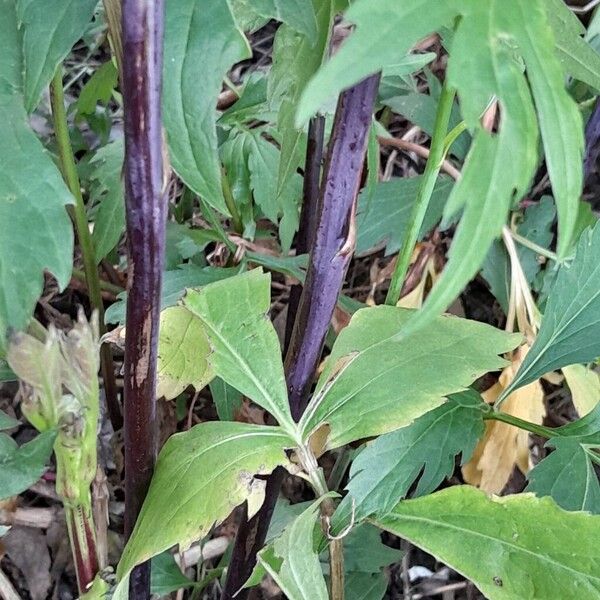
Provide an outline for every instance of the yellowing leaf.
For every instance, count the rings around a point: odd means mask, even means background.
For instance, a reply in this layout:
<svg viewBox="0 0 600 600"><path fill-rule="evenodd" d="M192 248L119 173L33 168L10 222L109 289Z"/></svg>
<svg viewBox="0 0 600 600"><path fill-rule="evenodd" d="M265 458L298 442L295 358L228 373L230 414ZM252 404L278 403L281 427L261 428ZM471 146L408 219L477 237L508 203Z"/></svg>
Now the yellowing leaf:
<svg viewBox="0 0 600 600"><path fill-rule="evenodd" d="M203 388L214 378L215 374L208 362L208 358L211 352L211 348L202 323L194 314L182 306L173 306L162 311L160 317L160 333L158 351L157 384L157 397L164 396L167 400L172 399L181 394L188 385L192 385L196 390Z"/></svg>
<svg viewBox="0 0 600 600"><path fill-rule="evenodd" d="M489 493L500 493L507 483L516 464L525 475L529 469L529 436L528 432L499 421L487 421L485 434L474 451L472 459L464 466L462 470L465 481L480 488ZM501 411L534 423L541 424L545 413L543 398L544 394L540 382L537 380L512 393L501 406ZM528 346L521 346L515 353L512 364L504 369L497 383L482 394L485 401L491 404L495 402L505 388L509 385L528 351Z"/></svg>
<svg viewBox="0 0 600 600"><path fill-rule="evenodd" d="M572 399L579 416L582 417L589 413L600 401L600 377L598 373L592 369L588 369L585 365L575 364L563 368L562 370L572 395Z"/></svg>

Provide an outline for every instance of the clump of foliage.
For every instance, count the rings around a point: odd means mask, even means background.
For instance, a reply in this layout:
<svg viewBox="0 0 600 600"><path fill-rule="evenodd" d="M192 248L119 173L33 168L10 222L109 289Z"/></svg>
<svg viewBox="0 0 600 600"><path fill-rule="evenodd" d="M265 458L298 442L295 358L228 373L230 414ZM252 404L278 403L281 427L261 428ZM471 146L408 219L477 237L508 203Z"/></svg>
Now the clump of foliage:
<svg viewBox="0 0 600 600"><path fill-rule="evenodd" d="M562 0L306 0L185 0L104 2L53 0L52 9L18 0L0 0L0 32L6 50L0 62L0 110L8 128L0 146L0 349L5 379L18 376L24 389L20 412L41 434L23 447L0 433L0 497L16 496L37 481L54 446L59 494L66 510L80 592L91 597L147 598L151 590L202 589L220 579L223 600L242 598L268 574L290 600L384 598L388 584L385 567L400 560L401 552L383 544L379 530L407 540L470 579L487 598L600 598L600 486L594 467L600 463L600 385L594 365L600 355L600 224L582 197L585 150L584 120L600 89L600 60L591 34ZM97 348L99 333L81 317L70 333L42 329L32 316L48 270L63 290L73 271L73 218L89 298L104 326L120 326L104 339L124 341L125 547L112 576L97 553L89 487L95 477L100 365L111 424L121 427L111 350ZM96 141L77 155L63 95L62 63L94 15L109 35L113 56L95 71L71 107L75 125L85 122ZM206 537L238 507L241 519L230 557L199 583L189 580L163 561L174 546L183 549ZM208 387L218 416L170 436L158 454L156 405ZM389 257L385 303L373 293L365 304L342 293L353 255ZM492 324L444 313L475 277L486 281L501 316ZM542 379L559 370L567 380L579 418L559 427L546 426ZM427 163L415 177L380 177L381 148L413 152ZM232 72L252 57L251 34L277 21L270 68ZM54 135L45 148L27 122L50 82ZM284 348L269 314L281 276L291 280ZM284 474L304 480L315 498L293 506L277 501ZM399 114L430 137L429 147L394 137L390 123ZM103 262L128 268L127 292L101 280L98 267ZM528 477L524 493L501 495L516 465ZM533 467L530 460L529 433L546 439L547 455ZM264 411L261 425L239 416L248 402ZM106 134L124 112L124 141ZM103 290L119 294L104 314ZM433 72L440 56L446 61L442 82ZM0 427L7 431L17 422L0 412ZM324 469L323 455L338 457L331 473ZM348 317L342 326L331 327L337 310ZM449 483L459 466L462 484ZM125 233L128 256L118 253ZM286 514L271 525L273 509ZM445 254L440 235L451 242Z"/></svg>

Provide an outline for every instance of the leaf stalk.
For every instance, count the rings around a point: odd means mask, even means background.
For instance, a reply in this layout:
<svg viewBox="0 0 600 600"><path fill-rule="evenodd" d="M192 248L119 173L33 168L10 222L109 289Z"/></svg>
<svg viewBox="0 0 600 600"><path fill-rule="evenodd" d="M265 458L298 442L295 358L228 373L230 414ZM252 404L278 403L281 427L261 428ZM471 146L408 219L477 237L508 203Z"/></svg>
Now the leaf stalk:
<svg viewBox="0 0 600 600"><path fill-rule="evenodd" d="M412 210L408 229L405 235L385 301L387 305L395 306L399 301L406 276L409 268L412 255L419 236L428 206L434 190L435 184L443 163L445 155L447 132L455 95L455 90L445 83L443 86L438 106L431 142L431 146L422 181Z"/></svg>

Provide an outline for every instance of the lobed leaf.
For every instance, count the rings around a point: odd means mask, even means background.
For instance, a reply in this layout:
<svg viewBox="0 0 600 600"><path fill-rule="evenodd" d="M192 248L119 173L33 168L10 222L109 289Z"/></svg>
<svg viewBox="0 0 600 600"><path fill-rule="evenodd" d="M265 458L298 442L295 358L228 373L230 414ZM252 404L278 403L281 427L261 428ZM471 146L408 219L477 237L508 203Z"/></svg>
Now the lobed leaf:
<svg viewBox="0 0 600 600"><path fill-rule="evenodd" d="M531 349L512 382L504 392L503 397L507 396L511 391L541 377L546 373L572 364L589 362L600 356L600 264L598 260L600 256L600 226L596 225L582 234L572 263L561 265L547 302L539 333Z"/></svg>
<svg viewBox="0 0 600 600"><path fill-rule="evenodd" d="M423 176L407 178L396 178L376 184L371 192L364 190L359 196L357 208L357 230L356 253L362 255L378 250L384 245L386 255L397 253L401 247L403 239L411 217L411 211ZM421 229L421 236L425 235L441 218L443 207L453 186L453 181L448 177L440 177L437 182Z"/></svg>
<svg viewBox="0 0 600 600"><path fill-rule="evenodd" d="M412 485L418 479L414 495L421 496L433 492L445 478L453 473L455 466L455 457L460 454L462 465L469 459L484 429L481 397L473 389L450 396L446 403L420 417L410 425L379 437L362 451L353 462L350 471L350 481L346 487L347 493L337 509L333 521L335 530L342 529L349 521L351 513L358 520L373 514L385 514L404 498Z"/></svg>
<svg viewBox="0 0 600 600"><path fill-rule="evenodd" d="M529 483L525 491L534 492L538 497L550 496L562 508L573 511L582 510L600 514L600 484L593 465L600 460L589 445L582 443L578 438L558 437L550 440L546 445L555 449L528 474Z"/></svg>
<svg viewBox="0 0 600 600"><path fill-rule="evenodd" d="M600 517L564 511L548 498L539 499L529 494L489 498L484 493L469 486L455 486L423 498L400 502L392 512L373 522L386 530L410 541L471 580L489 600L522 600L538 598L597 598L600 594L600 552L596 541L600 532Z"/></svg>
<svg viewBox="0 0 600 600"><path fill-rule="evenodd" d="M330 430L326 448L334 448L358 439L382 434L409 425L418 417L442 404L446 396L466 389L473 381L486 372L500 368L507 363L497 355L512 349L519 343L520 335L510 335L483 324L450 316L438 317L415 335L405 337L401 334L415 311L387 306L378 306L357 311L349 324L339 335L317 384L316 390L299 424L305 440L327 422Z"/></svg>
<svg viewBox="0 0 600 600"><path fill-rule="evenodd" d="M99 204L95 216L92 237L95 249L95 257L98 264L117 245L123 233L125 226L125 216L124 193L122 173L124 154L123 139L118 139L97 150L90 162L93 171L90 176L90 202Z"/></svg>
<svg viewBox="0 0 600 600"><path fill-rule="evenodd" d="M249 583L253 584L262 578L262 573L266 572L271 576L289 600L327 600L329 596L319 560L319 555L315 545L315 531L318 521L318 506L321 500L319 499L292 521L272 544L261 550L257 556L257 567L254 572Z"/></svg>
<svg viewBox="0 0 600 600"><path fill-rule="evenodd" d="M278 169L277 186L277 197L281 196L295 173L299 163L304 158L305 132L295 126L295 114L302 92L310 79L321 65L328 49L333 11L331 0L304 0L303 4L310 6L316 19L316 38L312 40L309 35L299 33L292 26L282 25L276 33L273 49L273 64L268 86L270 104L280 103L277 121L277 129L281 137L281 156Z"/></svg>

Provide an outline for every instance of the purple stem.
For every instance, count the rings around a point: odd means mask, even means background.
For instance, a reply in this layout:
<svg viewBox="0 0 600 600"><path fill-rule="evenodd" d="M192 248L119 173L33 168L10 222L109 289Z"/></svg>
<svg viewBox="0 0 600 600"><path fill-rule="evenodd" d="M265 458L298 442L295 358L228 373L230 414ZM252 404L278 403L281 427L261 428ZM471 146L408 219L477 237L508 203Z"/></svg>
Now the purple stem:
<svg viewBox="0 0 600 600"><path fill-rule="evenodd" d="M128 253L128 283L124 375L125 525L126 539L131 534L151 480L157 451L156 399L156 370L162 272L163 268L167 206L163 190L162 134L160 113L164 8L162 0L122 0L123 71L122 86L124 103L126 208ZM135 568L130 577L130 599L138 600L150 598L150 573L149 562Z"/></svg>
<svg viewBox="0 0 600 600"><path fill-rule="evenodd" d="M584 175L585 183L587 183L593 173L600 156L600 99L598 99L595 104L593 111L587 123L585 131L585 146Z"/></svg>
<svg viewBox="0 0 600 600"><path fill-rule="evenodd" d="M249 577L256 563L256 555L263 546L279 492L286 470L278 467L268 479L265 494L265 500L259 512L251 519L247 521L247 506L244 504L240 511L240 523L234 544L227 578L222 595L222 600L232 598ZM310 249L316 228L316 223L324 140L324 117L318 116L310 120L304 175L303 198L299 229L296 239L296 254L306 254ZM297 283L290 289L284 346L287 351L303 287ZM248 590L243 590L235 597L244 600L248 595Z"/></svg>
<svg viewBox="0 0 600 600"><path fill-rule="evenodd" d="M299 244L306 243L312 248L305 285L301 295L290 342L286 355L286 377L292 413L297 420L305 407L332 316L353 251L352 223L355 200L359 191L368 136L379 79L379 74L368 78L343 93L339 98L316 212L309 208L301 222L306 228L299 238ZM252 572L256 563L256 555L263 546L285 471L278 467L268 479L264 502L260 510L250 521L246 521L246 506L242 511L240 527L236 539L221 600L247 600L249 589L240 590ZM305 177L309 174L310 181L305 183L305 199L314 197L309 190L314 189L315 166L322 161L315 156L321 151L318 143L313 149L308 145ZM319 139L319 125L313 119L312 128L315 141ZM316 214L311 226L310 214ZM288 313L288 319L294 318L293 313Z"/></svg>
<svg viewBox="0 0 600 600"><path fill-rule="evenodd" d="M310 251L317 226L318 203L323 155L325 120L323 116L319 115L311 119L309 126L303 185L303 199L300 217L300 223L295 246L296 256L306 254ZM284 348L286 354L290 343L303 286L299 283L291 287L288 304Z"/></svg>
<svg viewBox="0 0 600 600"><path fill-rule="evenodd" d="M354 248L354 234L353 230L354 206L359 190L368 137L379 80L379 74L369 77L341 94L338 101L320 193L318 223L310 256L307 274L285 362L289 399L293 418L299 419L306 405L333 313Z"/></svg>

